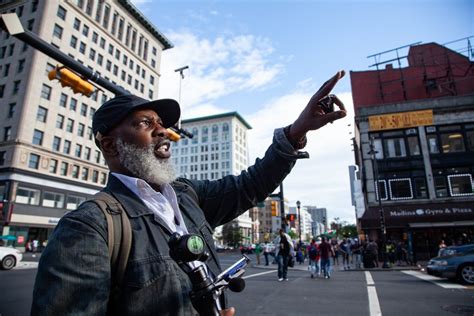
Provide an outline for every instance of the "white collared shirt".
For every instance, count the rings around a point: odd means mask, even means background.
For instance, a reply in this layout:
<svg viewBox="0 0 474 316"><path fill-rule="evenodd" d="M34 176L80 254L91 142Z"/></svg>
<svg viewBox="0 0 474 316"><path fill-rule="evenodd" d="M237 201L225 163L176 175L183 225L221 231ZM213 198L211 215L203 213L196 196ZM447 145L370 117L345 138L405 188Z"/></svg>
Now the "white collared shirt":
<svg viewBox="0 0 474 316"><path fill-rule="evenodd" d="M157 192L144 180L113 172L112 175L119 179L122 183L140 198L149 209L153 212L155 216L159 218L166 223L171 232L177 232L181 235L187 234L188 231L177 203L177 197L171 185L167 184L162 185L160 188L162 192ZM174 221L176 219L179 224Z"/></svg>

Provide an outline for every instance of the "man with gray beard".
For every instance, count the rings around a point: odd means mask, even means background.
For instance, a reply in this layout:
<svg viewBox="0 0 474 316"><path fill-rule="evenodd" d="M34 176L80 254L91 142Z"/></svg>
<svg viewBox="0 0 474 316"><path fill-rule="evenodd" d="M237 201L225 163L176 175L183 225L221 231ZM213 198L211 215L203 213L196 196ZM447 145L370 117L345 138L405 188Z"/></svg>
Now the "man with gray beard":
<svg viewBox="0 0 474 316"><path fill-rule="evenodd" d="M199 181L176 177L169 159L171 155L168 128L176 125L180 116L180 108L176 101L168 99L148 101L133 95L124 95L116 97L103 104L94 115L92 125L95 142L100 149L111 172L106 187L102 190L115 198L123 208L130 222L132 231L132 244L121 286L117 287L109 254L107 220L94 201L87 201L61 218L41 256L33 294L32 315L196 315L189 294L193 287L187 275L170 256L169 239L175 233L184 234L195 234L202 237L205 250L210 254L206 262L194 261L189 264L194 268L204 268L212 278L220 274L221 269L212 237L214 228L229 222L260 202L276 189L291 170L298 159L309 157L308 153L300 151L306 144L307 131L315 130L346 115L344 105L336 96L328 94L345 72L339 71L314 94L305 108L293 124L275 130L273 141L262 158L238 176L230 175L215 181ZM222 294L218 303L221 315L234 315L233 308L226 308L226 297ZM334 103L341 110L334 111Z"/></svg>

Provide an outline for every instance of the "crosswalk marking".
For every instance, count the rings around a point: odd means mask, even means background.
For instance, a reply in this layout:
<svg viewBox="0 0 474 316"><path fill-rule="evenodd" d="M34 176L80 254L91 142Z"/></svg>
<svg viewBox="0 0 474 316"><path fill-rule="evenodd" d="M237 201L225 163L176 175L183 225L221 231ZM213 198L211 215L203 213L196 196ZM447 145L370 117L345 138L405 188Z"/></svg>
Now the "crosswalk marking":
<svg viewBox="0 0 474 316"><path fill-rule="evenodd" d="M452 283L446 280L420 272L420 271L407 270L405 271L401 271L404 273L418 278L435 284L443 288L448 289L466 289L466 287L459 284Z"/></svg>
<svg viewBox="0 0 474 316"><path fill-rule="evenodd" d="M382 314L375 285L375 284L370 272L366 271L365 272L366 279L367 285L368 298L369 304L369 308L370 316L381 316Z"/></svg>

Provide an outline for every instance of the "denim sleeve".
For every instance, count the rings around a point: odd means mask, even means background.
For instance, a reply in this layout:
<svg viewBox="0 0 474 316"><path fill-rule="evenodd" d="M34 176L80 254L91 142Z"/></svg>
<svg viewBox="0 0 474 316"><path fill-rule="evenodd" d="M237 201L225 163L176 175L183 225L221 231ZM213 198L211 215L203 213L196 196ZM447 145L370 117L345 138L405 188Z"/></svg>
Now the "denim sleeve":
<svg viewBox="0 0 474 316"><path fill-rule="evenodd" d="M97 208L95 213L90 203L86 203L77 210L69 213L62 218L58 224L41 256L33 292L33 299L31 315L106 315L110 284L110 264L108 252L106 226L100 225L105 223L105 218Z"/></svg>
<svg viewBox="0 0 474 316"><path fill-rule="evenodd" d="M293 167L297 159L305 158L309 157L308 153L295 150L286 138L282 128L275 130L272 144L268 148L263 158L256 159L255 164L242 172L239 176L229 175L218 180L212 181L197 181L187 180L198 194L200 206L204 212L206 219L214 228L230 221L263 200L278 187L283 180L289 173Z"/></svg>

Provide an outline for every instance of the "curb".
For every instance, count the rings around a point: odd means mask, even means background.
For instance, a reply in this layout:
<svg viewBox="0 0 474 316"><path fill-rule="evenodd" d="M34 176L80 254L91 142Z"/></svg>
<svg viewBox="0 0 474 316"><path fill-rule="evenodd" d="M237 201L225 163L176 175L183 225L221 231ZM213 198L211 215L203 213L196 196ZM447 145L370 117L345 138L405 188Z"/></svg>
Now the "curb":
<svg viewBox="0 0 474 316"><path fill-rule="evenodd" d="M359 271L357 272L364 271L384 271L382 272L395 271L414 270L423 271L423 267L419 266L405 266L386 268L361 268L355 269L357 268L346 270L335 269L333 268L335 267L331 266L333 272L348 272ZM268 266L262 265L257 265L253 264L251 265L253 268L262 269L278 269L278 265L274 264ZM308 265L304 264L301 265L296 265L292 267L287 268L293 270L308 271Z"/></svg>

